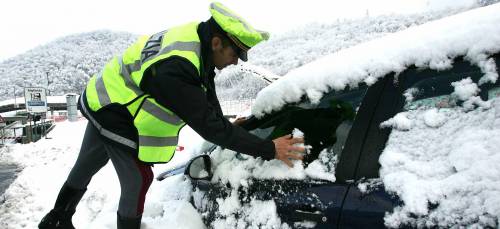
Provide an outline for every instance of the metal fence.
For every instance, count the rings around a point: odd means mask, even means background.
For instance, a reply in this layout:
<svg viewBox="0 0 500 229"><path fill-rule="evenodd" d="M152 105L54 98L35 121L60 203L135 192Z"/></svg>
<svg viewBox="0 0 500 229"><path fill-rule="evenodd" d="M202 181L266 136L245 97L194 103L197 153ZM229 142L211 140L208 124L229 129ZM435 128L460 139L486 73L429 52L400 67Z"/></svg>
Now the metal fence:
<svg viewBox="0 0 500 229"><path fill-rule="evenodd" d="M220 101L221 107L225 116L229 117L244 116L245 116L251 113L251 107L255 99L243 99L241 100L222 100Z"/></svg>
<svg viewBox="0 0 500 229"><path fill-rule="evenodd" d="M8 125L0 127L0 146L9 143L13 143L17 141L22 138L23 131L23 127L20 121L16 121Z"/></svg>

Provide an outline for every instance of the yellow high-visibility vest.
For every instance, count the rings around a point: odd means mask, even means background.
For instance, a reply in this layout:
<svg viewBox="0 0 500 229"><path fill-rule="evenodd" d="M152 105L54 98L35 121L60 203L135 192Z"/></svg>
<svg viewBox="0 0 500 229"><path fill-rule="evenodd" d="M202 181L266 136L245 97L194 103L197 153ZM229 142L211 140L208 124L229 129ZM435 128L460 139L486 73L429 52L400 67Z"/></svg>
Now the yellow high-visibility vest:
<svg viewBox="0 0 500 229"><path fill-rule="evenodd" d="M174 154L178 141L179 130L186 124L176 114L156 102L152 97L141 90L139 86L146 70L153 64L172 56L180 56L190 61L197 69L200 76L201 62L201 45L197 31L198 23L193 22L185 25L179 26L151 36L143 36L125 50L122 56L114 58L106 64L102 71L91 78L86 88L86 99L91 110L95 112L111 104L119 104L126 107L134 119L134 124L138 131L138 144L102 128L95 120L91 120L98 128L102 134L108 137L138 150L138 157L142 162L157 163L164 163L170 161Z"/></svg>

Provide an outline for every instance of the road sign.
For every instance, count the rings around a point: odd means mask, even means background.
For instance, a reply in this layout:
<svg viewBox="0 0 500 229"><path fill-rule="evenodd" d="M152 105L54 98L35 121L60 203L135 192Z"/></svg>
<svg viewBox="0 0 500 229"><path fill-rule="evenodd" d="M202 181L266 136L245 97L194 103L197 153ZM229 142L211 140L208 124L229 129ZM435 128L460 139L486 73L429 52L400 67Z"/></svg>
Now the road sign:
<svg viewBox="0 0 500 229"><path fill-rule="evenodd" d="M33 113L40 113L47 112L47 106L46 89L44 88L37 88L32 87L28 88L24 88L25 100L26 108L28 112Z"/></svg>

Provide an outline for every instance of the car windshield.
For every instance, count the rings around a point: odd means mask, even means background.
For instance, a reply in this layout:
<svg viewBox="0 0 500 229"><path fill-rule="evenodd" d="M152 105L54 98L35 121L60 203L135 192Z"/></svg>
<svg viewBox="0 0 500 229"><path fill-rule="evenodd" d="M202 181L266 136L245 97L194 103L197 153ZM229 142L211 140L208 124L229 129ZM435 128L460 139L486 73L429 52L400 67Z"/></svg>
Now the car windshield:
<svg viewBox="0 0 500 229"><path fill-rule="evenodd" d="M294 129L298 129L304 134L305 144L312 147L308 155L305 156L304 161L307 164L318 158L319 154L327 148L328 154L328 158L333 160L339 157L350 130L357 111L366 92L368 86L360 86L353 89L347 89L340 91L333 91L324 95L318 104L313 104L308 101L305 101L299 104L287 106L282 110L262 119L261 124L250 132L264 139L273 139L291 133Z"/></svg>
<svg viewBox="0 0 500 229"><path fill-rule="evenodd" d="M294 165L292 169L279 160L264 160L240 154L231 150L218 147L211 152L214 171L212 182L219 182L227 184L232 187L247 186L249 180L255 179L260 181L271 180L275 181L280 180L313 180L317 182L336 182L335 171L345 144L357 115L358 110L368 89L365 84L354 88L326 93L318 103L313 103L304 100L300 103L286 106L281 110L258 119L254 117L247 120L241 127L264 139L271 139L291 133L295 130L299 130L304 136L305 144L312 147L304 157L303 162L293 161Z"/></svg>

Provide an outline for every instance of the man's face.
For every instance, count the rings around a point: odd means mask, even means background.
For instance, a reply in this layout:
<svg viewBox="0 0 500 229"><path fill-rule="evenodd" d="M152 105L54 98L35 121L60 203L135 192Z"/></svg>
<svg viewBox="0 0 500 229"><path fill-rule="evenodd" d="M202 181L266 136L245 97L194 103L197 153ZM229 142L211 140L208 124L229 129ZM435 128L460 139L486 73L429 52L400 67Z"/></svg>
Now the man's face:
<svg viewBox="0 0 500 229"><path fill-rule="evenodd" d="M229 45L225 47L223 47L221 38L215 37L212 40L213 60L215 67L219 70L221 70L226 67L232 64L236 65L237 63L238 65L238 57L237 52L233 49L231 45Z"/></svg>

